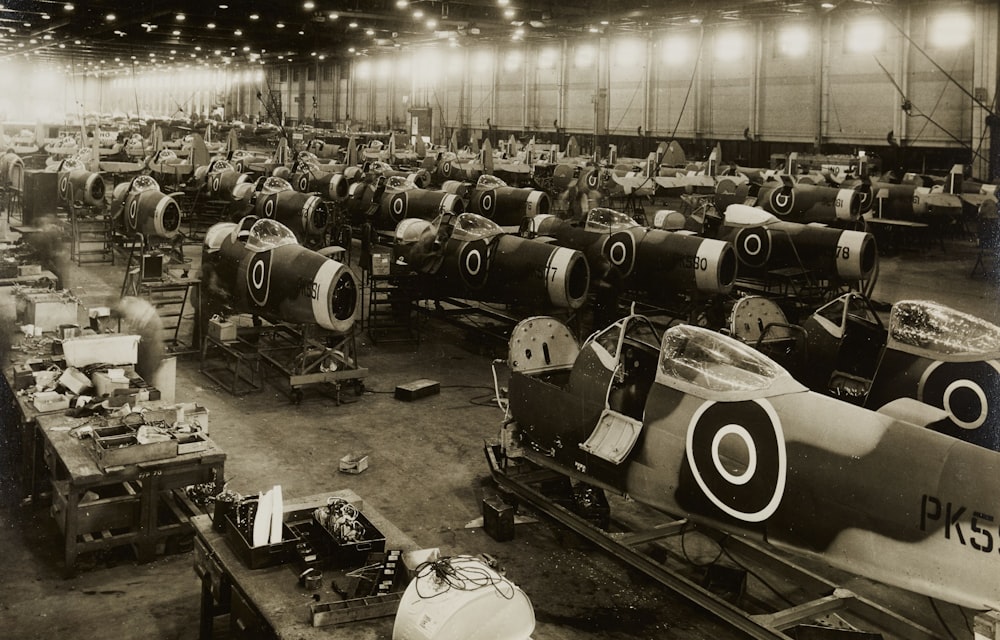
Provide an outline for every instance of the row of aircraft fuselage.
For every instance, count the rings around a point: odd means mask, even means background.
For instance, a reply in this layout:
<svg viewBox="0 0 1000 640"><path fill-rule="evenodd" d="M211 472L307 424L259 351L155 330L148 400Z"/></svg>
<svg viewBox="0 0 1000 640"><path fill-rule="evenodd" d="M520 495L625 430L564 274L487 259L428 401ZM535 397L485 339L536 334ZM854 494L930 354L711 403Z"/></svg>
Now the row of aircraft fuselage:
<svg viewBox="0 0 1000 640"><path fill-rule="evenodd" d="M849 293L830 302L801 323L808 352L778 363L732 335L682 324L661 333L643 316L630 315L579 344L555 317L531 317L516 327L510 346L509 411L523 446L538 461L664 510L813 556L862 575L976 609L1000 608L1000 326L928 301L896 302L887 327L861 294ZM614 272L624 287L651 298L681 292L696 295L728 294L738 277L760 277L785 266L804 266L818 281L863 282L875 274L878 254L871 234L853 229L869 201L884 200L880 215L928 222L928 216L960 216L963 206L990 203L991 193L954 205L936 195L960 195L957 176L944 188L859 181L833 187L693 173L688 181L666 180L661 188L694 191L711 186L725 213L715 237L640 225L620 212L596 206L576 221L552 215L549 192L508 186L491 175L474 176L453 158L439 157L413 172L376 162L366 167L337 165L301 155L291 166L272 166L262 159L234 153L191 172L207 199L226 201L233 221L214 224L203 240L203 276L230 309L280 322L313 323L336 332L350 332L362 297L354 272L315 247L337 205L354 223L393 235L393 271L415 274L428 298L451 297L520 304L536 310L581 308L597 278ZM156 182L170 172L168 159L149 163L150 172L115 187L111 205L125 231L151 240L179 234L181 208ZM565 165L557 197L576 198L613 182L627 192L644 188L612 168ZM61 195L104 203L103 183L84 170L62 166ZM267 174L255 179L245 170L256 167ZM469 180L443 181L446 172ZM847 393L860 380L861 392Z"/></svg>

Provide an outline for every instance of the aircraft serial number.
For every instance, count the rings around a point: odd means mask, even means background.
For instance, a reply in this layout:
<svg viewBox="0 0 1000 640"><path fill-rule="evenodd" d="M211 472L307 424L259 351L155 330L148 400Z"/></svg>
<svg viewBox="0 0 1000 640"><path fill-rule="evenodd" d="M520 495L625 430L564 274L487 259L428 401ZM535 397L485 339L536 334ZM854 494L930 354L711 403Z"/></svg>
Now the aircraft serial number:
<svg viewBox="0 0 1000 640"><path fill-rule="evenodd" d="M681 258L681 267L685 269L708 271L708 260L706 257L690 256L685 256Z"/></svg>
<svg viewBox="0 0 1000 640"><path fill-rule="evenodd" d="M849 246L836 246L835 259L841 259L845 260L850 259L850 255L851 251Z"/></svg>
<svg viewBox="0 0 1000 640"><path fill-rule="evenodd" d="M949 501L942 502L939 498L925 494L921 500L920 529L925 532L929 527L943 525L943 534L946 539L955 539L963 546L970 546L972 549L986 553L992 553L997 546L998 539L993 535L996 527L994 515L972 510L967 526L962 522L968 509L964 506L954 504Z"/></svg>
<svg viewBox="0 0 1000 640"><path fill-rule="evenodd" d="M311 299L318 299L319 295L319 284L314 281L303 281L301 287L301 291L304 296Z"/></svg>

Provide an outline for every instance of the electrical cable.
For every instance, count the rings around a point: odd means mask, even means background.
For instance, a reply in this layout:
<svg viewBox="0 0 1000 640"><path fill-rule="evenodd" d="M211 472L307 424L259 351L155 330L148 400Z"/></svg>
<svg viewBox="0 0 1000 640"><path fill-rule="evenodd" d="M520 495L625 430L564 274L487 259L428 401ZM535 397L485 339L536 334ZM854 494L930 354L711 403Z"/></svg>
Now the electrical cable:
<svg viewBox="0 0 1000 640"><path fill-rule="evenodd" d="M704 25L700 30L698 49L698 54L693 67L688 86L678 117L670 136L670 140L674 140L693 88L694 81L697 75L698 67L701 59L705 32Z"/></svg>
<svg viewBox="0 0 1000 640"><path fill-rule="evenodd" d="M417 568L414 580L418 597L428 599L442 595L453 589L464 591L474 591L486 588L493 588L498 595L507 600L512 600L516 594L514 584L489 570L478 560L470 556L454 556L433 561L421 563ZM432 575L437 583L442 584L445 588L430 594L421 591L421 579Z"/></svg>
<svg viewBox="0 0 1000 640"><path fill-rule="evenodd" d="M935 615L943 628L947 633L951 640L959 640L955 634L944 619L940 611L934 598L928 596L928 600Z"/></svg>

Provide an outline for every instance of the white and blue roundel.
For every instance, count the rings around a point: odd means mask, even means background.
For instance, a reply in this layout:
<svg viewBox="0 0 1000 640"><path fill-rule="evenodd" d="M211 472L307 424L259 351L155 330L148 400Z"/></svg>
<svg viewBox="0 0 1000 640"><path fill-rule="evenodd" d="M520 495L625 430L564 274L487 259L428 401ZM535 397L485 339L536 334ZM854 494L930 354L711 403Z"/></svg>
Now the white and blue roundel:
<svg viewBox="0 0 1000 640"><path fill-rule="evenodd" d="M128 226L131 231L138 231L138 197L134 197L129 199L126 207L126 211Z"/></svg>
<svg viewBox="0 0 1000 640"><path fill-rule="evenodd" d="M401 221L404 217L407 210L407 206L405 193L397 193L390 198L389 207L389 212L392 219L397 222Z"/></svg>
<svg viewBox="0 0 1000 640"><path fill-rule="evenodd" d="M622 275L627 276L631 274L635 266L635 258L636 254L635 237L626 231L612 233L605 242L603 253L611 263Z"/></svg>
<svg viewBox="0 0 1000 640"><path fill-rule="evenodd" d="M781 187L773 190L769 195L769 203L772 213L781 216L787 216L792 212L795 204L794 192L791 188Z"/></svg>
<svg viewBox="0 0 1000 640"><path fill-rule="evenodd" d="M250 258L246 274L246 285L249 298L255 304L260 307L266 306L269 296L269 290L272 260L272 251L265 251L260 253L253 254Z"/></svg>
<svg viewBox="0 0 1000 640"><path fill-rule="evenodd" d="M459 253L459 271L461 278L466 285L473 289L480 289L485 285L488 274L490 245L485 240L474 240L463 245Z"/></svg>
<svg viewBox="0 0 1000 640"><path fill-rule="evenodd" d="M1000 425L1000 374L994 361L978 362L936 362L929 366L919 381L917 399L928 404L944 409L957 427L967 431L977 430L986 425L990 431Z"/></svg>
<svg viewBox="0 0 1000 640"><path fill-rule="evenodd" d="M761 522L772 516L779 506L784 493L787 473L787 456L781 421L773 407L768 401L760 399L737 402L704 402L693 415L687 431L686 448L687 460L694 478L706 498L727 515L745 522Z"/></svg>
<svg viewBox="0 0 1000 640"><path fill-rule="evenodd" d="M479 195L479 209L481 214L489 218L493 217L494 210L496 203L496 193L492 190L486 190Z"/></svg>

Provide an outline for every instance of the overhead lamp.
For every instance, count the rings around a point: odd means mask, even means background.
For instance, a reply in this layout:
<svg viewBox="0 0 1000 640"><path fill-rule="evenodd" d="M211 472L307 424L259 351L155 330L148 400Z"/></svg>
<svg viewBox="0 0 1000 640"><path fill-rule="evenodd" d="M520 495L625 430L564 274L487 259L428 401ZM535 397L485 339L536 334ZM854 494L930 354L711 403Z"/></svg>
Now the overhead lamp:
<svg viewBox="0 0 1000 640"><path fill-rule="evenodd" d="M830 10L836 7L835 3L829 2L824 2L820 5L822 9Z"/></svg>
<svg viewBox="0 0 1000 640"><path fill-rule="evenodd" d="M502 7L505 6L509 5L509 0L497 0L498 5Z"/></svg>
<svg viewBox="0 0 1000 640"><path fill-rule="evenodd" d="M237 29L234 31L234 35L238 37L243 35L243 31L241 29Z"/></svg>
<svg viewBox="0 0 1000 640"><path fill-rule="evenodd" d="M701 24L702 20L700 17L694 16L689 19L689 23L694 24Z"/></svg>
<svg viewBox="0 0 1000 640"><path fill-rule="evenodd" d="M305 33L304 30L300 30L296 33L301 36L306 34Z"/></svg>
<svg viewBox="0 0 1000 640"><path fill-rule="evenodd" d="M285 28L285 24L283 22L279 22L275 24L276 28L281 29Z"/></svg>
<svg viewBox="0 0 1000 640"><path fill-rule="evenodd" d="M590 26L587 30L591 33L600 33L600 29L595 26Z"/></svg>
<svg viewBox="0 0 1000 640"><path fill-rule="evenodd" d="M348 25L349 28L356 28L358 27L358 23L355 21L351 21Z"/></svg>
<svg viewBox="0 0 1000 640"><path fill-rule="evenodd" d="M76 8L75 7L73 3L65 3L63 7L64 11L72 11Z"/></svg>
<svg viewBox="0 0 1000 640"><path fill-rule="evenodd" d="M176 29L171 32L173 36L178 36L181 34L180 30L176 30Z"/></svg>
<svg viewBox="0 0 1000 640"><path fill-rule="evenodd" d="M438 23L436 19L432 18L426 21L426 25L428 29L434 29L437 27Z"/></svg>
<svg viewBox="0 0 1000 640"><path fill-rule="evenodd" d="M510 8L504 10L504 17L508 19L513 18L516 13L514 9Z"/></svg>
<svg viewBox="0 0 1000 640"><path fill-rule="evenodd" d="M328 14L328 18L331 20L335 20L339 19L339 15L336 12L332 12Z"/></svg>
<svg viewBox="0 0 1000 640"><path fill-rule="evenodd" d="M41 17L42 17L43 20L50 20L51 18L51 16L47 13L43 13Z"/></svg>
<svg viewBox="0 0 1000 640"><path fill-rule="evenodd" d="M219 8L225 10L229 8L229 5L224 3L218 5Z"/></svg>
<svg viewBox="0 0 1000 640"><path fill-rule="evenodd" d="M370 29L366 29L365 33L369 36L373 36L375 33L375 31L373 29L369 28Z"/></svg>
<svg viewBox="0 0 1000 640"><path fill-rule="evenodd" d="M422 10L418 9L414 11L412 15L415 20L419 20L423 18L424 14Z"/></svg>
<svg viewBox="0 0 1000 640"><path fill-rule="evenodd" d="M205 26L209 29L214 29L216 28L216 24L214 22L210 22Z"/></svg>
<svg viewBox="0 0 1000 640"><path fill-rule="evenodd" d="M116 15L113 13L109 13L105 15L105 20L109 22L112 22L116 20Z"/></svg>
<svg viewBox="0 0 1000 640"><path fill-rule="evenodd" d="M409 4L408 0L397 0L396 3L396 7L402 9L406 8Z"/></svg>
<svg viewBox="0 0 1000 640"><path fill-rule="evenodd" d="M186 20L186 15L183 13L177 13L175 16L175 20L179 22L184 22L182 21Z"/></svg>
<svg viewBox="0 0 1000 640"><path fill-rule="evenodd" d="M311 0L306 0L303 4L303 8L307 10L311 10L315 8L315 3Z"/></svg>
<svg viewBox="0 0 1000 640"><path fill-rule="evenodd" d="M259 20L260 16L256 13L252 13L249 15L249 19L254 20Z"/></svg>

